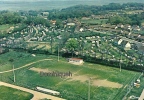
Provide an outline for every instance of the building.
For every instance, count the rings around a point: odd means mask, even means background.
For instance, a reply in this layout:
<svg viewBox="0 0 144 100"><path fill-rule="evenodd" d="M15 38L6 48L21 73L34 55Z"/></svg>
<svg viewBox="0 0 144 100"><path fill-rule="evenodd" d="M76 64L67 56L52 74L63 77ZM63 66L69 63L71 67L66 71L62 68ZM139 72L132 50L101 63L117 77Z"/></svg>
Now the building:
<svg viewBox="0 0 144 100"><path fill-rule="evenodd" d="M124 50L130 50L131 48L131 46L130 42L126 41L122 41L121 46L122 46Z"/></svg>
<svg viewBox="0 0 144 100"><path fill-rule="evenodd" d="M118 40L118 45L122 45L120 44L124 41L121 39Z"/></svg>
<svg viewBox="0 0 144 100"><path fill-rule="evenodd" d="M114 38L114 44L118 45L122 45L121 44L123 41L123 39L115 37Z"/></svg>
<svg viewBox="0 0 144 100"><path fill-rule="evenodd" d="M54 26L56 24L56 20L52 20L50 21Z"/></svg>
<svg viewBox="0 0 144 100"><path fill-rule="evenodd" d="M144 36L140 36L139 34L138 41L142 42L143 40L144 42Z"/></svg>
<svg viewBox="0 0 144 100"><path fill-rule="evenodd" d="M67 23L67 26L75 26L75 23Z"/></svg>
<svg viewBox="0 0 144 100"><path fill-rule="evenodd" d="M84 63L83 59L77 58L68 58L68 62L74 64L80 65Z"/></svg>

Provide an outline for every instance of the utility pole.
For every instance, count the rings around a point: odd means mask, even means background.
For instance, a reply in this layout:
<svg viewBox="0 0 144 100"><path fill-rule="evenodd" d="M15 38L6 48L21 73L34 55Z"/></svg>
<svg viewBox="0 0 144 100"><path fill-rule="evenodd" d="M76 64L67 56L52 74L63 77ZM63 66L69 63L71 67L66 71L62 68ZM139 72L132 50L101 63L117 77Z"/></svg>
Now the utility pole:
<svg viewBox="0 0 144 100"><path fill-rule="evenodd" d="M89 77L88 84L88 100L90 100L90 79Z"/></svg>
<svg viewBox="0 0 144 100"><path fill-rule="evenodd" d="M59 60L59 43L58 45L58 62Z"/></svg>
<svg viewBox="0 0 144 100"><path fill-rule="evenodd" d="M15 74L14 70L14 66L13 64L13 69L14 81L15 83Z"/></svg>
<svg viewBox="0 0 144 100"><path fill-rule="evenodd" d="M120 73L121 71L121 65L122 57L122 53L121 53L120 64L119 62L120 68Z"/></svg>
<svg viewBox="0 0 144 100"><path fill-rule="evenodd" d="M121 64L122 56L121 54L120 65L120 73L121 71Z"/></svg>

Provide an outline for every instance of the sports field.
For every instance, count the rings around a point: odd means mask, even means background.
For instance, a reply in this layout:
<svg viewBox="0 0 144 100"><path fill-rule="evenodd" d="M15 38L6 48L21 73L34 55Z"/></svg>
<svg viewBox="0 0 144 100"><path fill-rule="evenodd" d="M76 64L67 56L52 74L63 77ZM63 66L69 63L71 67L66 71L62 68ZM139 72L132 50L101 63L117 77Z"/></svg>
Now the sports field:
<svg viewBox="0 0 144 100"><path fill-rule="evenodd" d="M113 67L96 64L88 63L86 62L82 65L77 65L71 64L67 62L66 58L61 58L60 56L60 60L58 63L57 58L57 56L46 55L42 55L38 54L36 56L32 56L32 54L21 52L10 51L10 52L3 54L0 55L0 65L1 63L0 70L0 76L1 74L0 80L3 81L32 89L35 89L36 86L40 86L46 88L58 91L61 93L61 97L68 100L87 100L88 94L89 80L90 78L90 96L91 100L121 100L125 94L127 90L126 88L134 78L136 78L141 74L138 72L129 71L125 70L119 71L119 68L113 68ZM62 72L60 73L71 72L73 76L57 76L41 75L40 72L50 73L55 72ZM13 65L14 65L16 78L16 82L14 84L13 82L13 71L11 70ZM6 71L8 72L3 72Z"/></svg>

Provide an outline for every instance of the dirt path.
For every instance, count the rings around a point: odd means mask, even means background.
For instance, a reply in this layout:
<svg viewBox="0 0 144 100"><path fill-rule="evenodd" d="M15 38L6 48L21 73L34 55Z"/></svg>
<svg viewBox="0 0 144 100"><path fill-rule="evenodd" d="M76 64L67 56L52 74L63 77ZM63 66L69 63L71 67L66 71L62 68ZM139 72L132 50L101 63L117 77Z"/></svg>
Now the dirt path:
<svg viewBox="0 0 144 100"><path fill-rule="evenodd" d="M97 77L91 77L92 79L91 80L91 85L101 87L101 86L104 87L116 88L120 88L124 85L114 82L108 81L107 79L103 80L101 79L97 79ZM69 79L68 81L79 81L84 83L84 82L88 81L88 80L90 77L89 75L74 75L70 78Z"/></svg>
<svg viewBox="0 0 144 100"><path fill-rule="evenodd" d="M30 100L38 100L46 98L48 99L55 100L66 100L61 98L56 97L46 94L32 90L18 86L6 83L2 82L0 82L0 85L7 86L5 87L10 87L16 89L22 90L23 91L28 92L34 95L32 99Z"/></svg>
<svg viewBox="0 0 144 100"><path fill-rule="evenodd" d="M31 65L36 63L48 60L53 60L51 59L41 59L43 60L39 60L25 65L18 68L15 68L14 70L16 70L18 70ZM13 69L10 70L4 71L0 72L0 73L4 73L13 71L13 70Z"/></svg>

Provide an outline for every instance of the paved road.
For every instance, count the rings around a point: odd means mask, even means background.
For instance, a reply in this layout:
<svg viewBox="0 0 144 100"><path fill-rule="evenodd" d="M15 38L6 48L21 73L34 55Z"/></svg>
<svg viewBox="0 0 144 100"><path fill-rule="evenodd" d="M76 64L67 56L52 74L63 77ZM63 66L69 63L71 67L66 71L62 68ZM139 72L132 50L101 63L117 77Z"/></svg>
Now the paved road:
<svg viewBox="0 0 144 100"><path fill-rule="evenodd" d="M55 100L66 100L61 98L56 97L46 94L32 90L18 86L6 83L2 82L0 82L0 86L1 85L8 87L9 87L20 90L27 92L28 92L34 95L32 99L30 100L38 100L46 98L48 99Z"/></svg>
<svg viewBox="0 0 144 100"><path fill-rule="evenodd" d="M141 95L138 100L144 100L144 89L141 94Z"/></svg>
<svg viewBox="0 0 144 100"><path fill-rule="evenodd" d="M34 25L33 27L35 30L36 31L35 36L38 34L38 30Z"/></svg>
<svg viewBox="0 0 144 100"><path fill-rule="evenodd" d="M18 68L13 69L15 70L16 70L23 69L21 68L27 67L38 62L40 62L48 60L53 60L51 59L41 59L43 60L39 60L25 65ZM14 70L12 69L10 70L0 72L0 75L2 73L11 72Z"/></svg>

